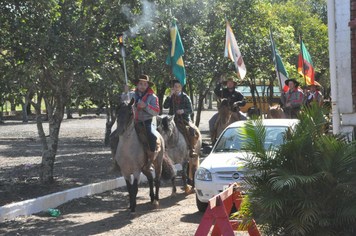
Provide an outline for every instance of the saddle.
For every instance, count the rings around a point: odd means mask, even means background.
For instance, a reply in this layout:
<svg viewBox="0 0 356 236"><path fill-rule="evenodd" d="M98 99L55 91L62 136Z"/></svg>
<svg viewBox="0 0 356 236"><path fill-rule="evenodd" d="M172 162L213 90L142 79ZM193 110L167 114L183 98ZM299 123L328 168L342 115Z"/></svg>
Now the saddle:
<svg viewBox="0 0 356 236"><path fill-rule="evenodd" d="M145 127L139 123L135 123L135 129L138 136L139 140L142 144L144 148L145 153L147 156L147 150L149 150L149 146L148 139L146 132ZM157 143L156 152L159 152L161 149L161 141L158 137L157 139Z"/></svg>
<svg viewBox="0 0 356 236"><path fill-rule="evenodd" d="M189 127L188 121L184 120L185 119L180 118L177 116L175 116L174 119L174 121L176 125L178 130L184 137L187 143L189 147L190 143L189 137L190 137L189 131L190 125ZM195 142L196 144L200 137L200 135L198 127L194 126L195 132Z"/></svg>

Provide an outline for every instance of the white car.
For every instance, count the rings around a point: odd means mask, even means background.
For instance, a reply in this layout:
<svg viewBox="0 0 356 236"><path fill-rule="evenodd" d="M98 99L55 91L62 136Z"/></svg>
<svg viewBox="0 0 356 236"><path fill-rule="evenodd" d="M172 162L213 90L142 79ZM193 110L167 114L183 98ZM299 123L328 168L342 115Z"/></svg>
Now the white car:
<svg viewBox="0 0 356 236"><path fill-rule="evenodd" d="M225 190L229 185L230 183L241 182L241 178L244 173L242 158L246 157L248 150L242 150L243 142L239 134L243 128L246 121L239 121L230 125L223 131L210 153L200 165L195 174L196 202L199 211L205 211L208 204L209 199ZM283 135L287 128L293 126L298 123L298 119L265 119L261 121L266 128L265 148L267 149L270 145L279 146L283 141Z"/></svg>

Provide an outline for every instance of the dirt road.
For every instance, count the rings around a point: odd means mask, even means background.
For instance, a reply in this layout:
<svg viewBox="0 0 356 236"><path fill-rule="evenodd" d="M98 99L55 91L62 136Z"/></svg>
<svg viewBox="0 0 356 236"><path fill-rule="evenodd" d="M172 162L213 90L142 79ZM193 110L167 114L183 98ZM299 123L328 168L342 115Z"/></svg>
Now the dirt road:
<svg viewBox="0 0 356 236"><path fill-rule="evenodd" d="M0 235L171 235L175 236L184 235L194 235L203 215L197 209L195 205L195 195L186 195L181 188L183 182L178 177L178 196L171 197L171 186L169 182L163 183L160 193L160 206L158 210L153 210L149 201L148 188L145 184L141 184L138 194L137 218L131 218L128 211L128 195L125 188L117 189L100 194L74 200L57 207L62 213L57 217L50 217L46 214L42 213L26 217L19 217L13 220L0 223ZM56 184L52 186L43 186L36 182L38 167L41 161L40 154L40 148L37 138L36 124L31 121L27 124L13 121L8 121L0 127L0 201L6 204L12 202L40 196L41 193L48 193L114 178L106 173L111 164L110 148L103 146L105 117L88 116L64 121L61 127L60 144L55 165L55 172ZM217 111L204 111L200 127L205 138L207 134L208 119Z"/></svg>

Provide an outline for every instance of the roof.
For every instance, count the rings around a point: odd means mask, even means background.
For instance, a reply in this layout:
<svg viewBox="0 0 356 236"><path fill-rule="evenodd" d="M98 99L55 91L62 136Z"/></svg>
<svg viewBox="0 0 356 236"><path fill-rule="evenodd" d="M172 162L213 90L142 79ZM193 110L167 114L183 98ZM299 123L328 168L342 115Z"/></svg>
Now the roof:
<svg viewBox="0 0 356 236"><path fill-rule="evenodd" d="M299 121L298 119L263 119L263 125L268 126L282 126L287 127L296 125ZM238 121L231 124L226 128L232 128L244 126L242 125L248 121L246 120L242 121Z"/></svg>

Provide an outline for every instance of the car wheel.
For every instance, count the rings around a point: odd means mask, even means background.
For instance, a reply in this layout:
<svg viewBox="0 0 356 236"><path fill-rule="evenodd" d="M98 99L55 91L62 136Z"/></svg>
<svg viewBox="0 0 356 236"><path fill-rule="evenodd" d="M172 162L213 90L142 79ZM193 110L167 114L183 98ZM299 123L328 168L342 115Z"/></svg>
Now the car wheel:
<svg viewBox="0 0 356 236"><path fill-rule="evenodd" d="M197 207L200 212L205 212L206 208L207 210L208 204L208 203L201 202L198 198L196 194L196 203Z"/></svg>

